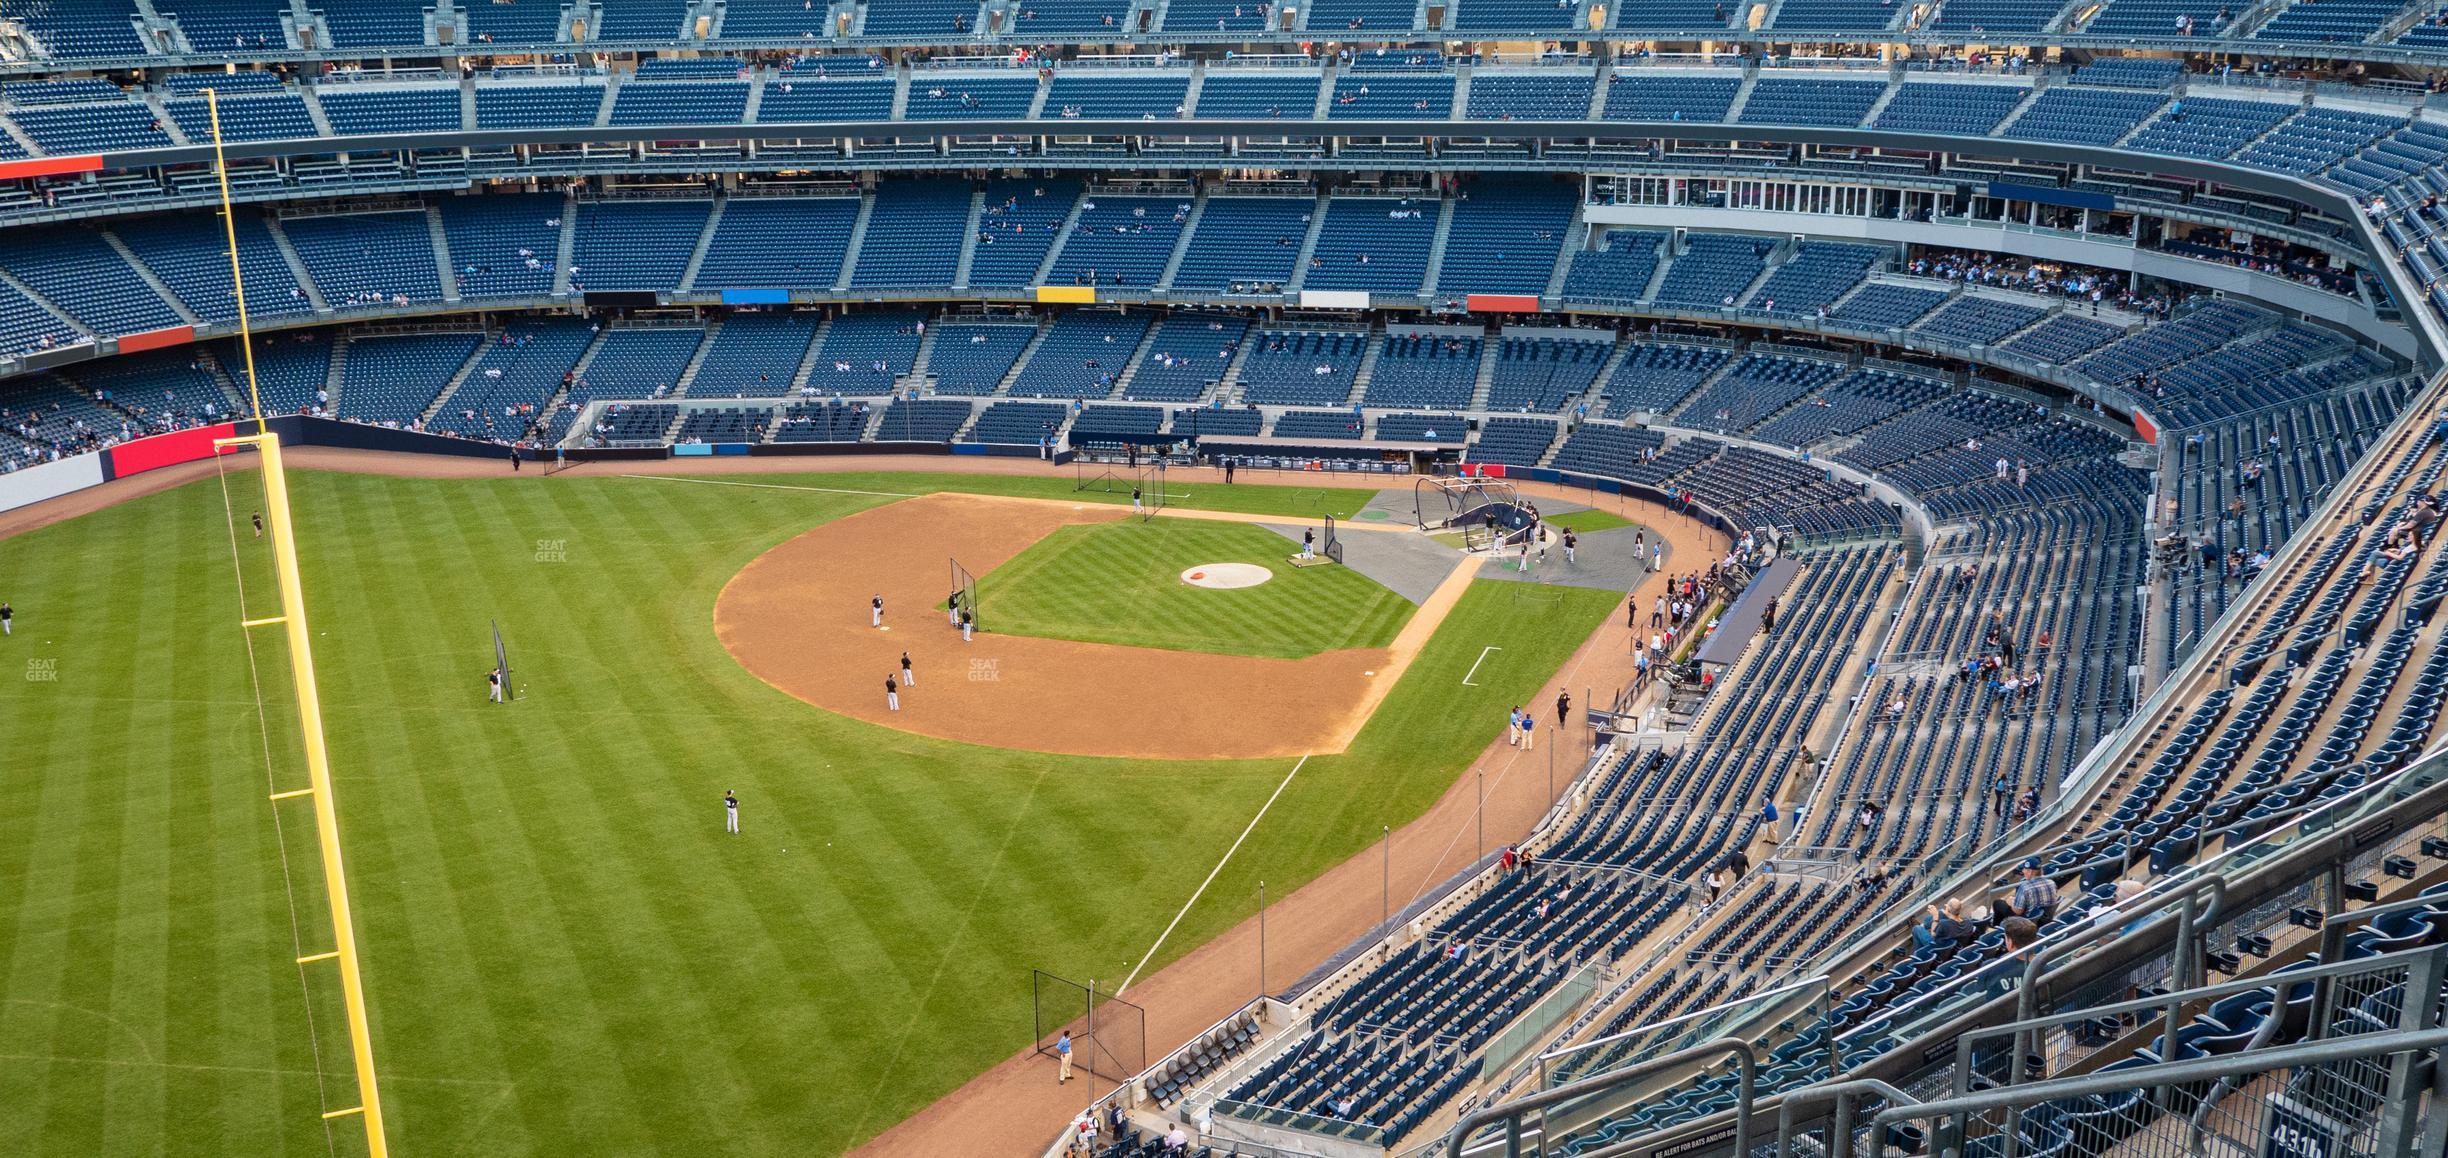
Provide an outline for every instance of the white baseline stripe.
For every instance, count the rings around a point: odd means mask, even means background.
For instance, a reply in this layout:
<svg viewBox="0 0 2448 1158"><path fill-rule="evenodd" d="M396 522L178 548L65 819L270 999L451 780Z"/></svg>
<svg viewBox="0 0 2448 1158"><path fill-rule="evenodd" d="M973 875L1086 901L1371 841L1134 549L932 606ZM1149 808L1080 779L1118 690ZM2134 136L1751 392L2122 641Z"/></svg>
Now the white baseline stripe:
<svg viewBox="0 0 2448 1158"><path fill-rule="evenodd" d="M1302 768L1309 756L1303 755L1215 866L1121 985L1113 993L1119 998L1129 987L1183 918L1217 876L1292 780Z"/></svg>
<svg viewBox="0 0 2448 1158"><path fill-rule="evenodd" d="M887 497L921 497L918 493L877 491L781 484L765 484L663 475L621 474L614 477L633 479L652 480L740 487Z"/></svg>

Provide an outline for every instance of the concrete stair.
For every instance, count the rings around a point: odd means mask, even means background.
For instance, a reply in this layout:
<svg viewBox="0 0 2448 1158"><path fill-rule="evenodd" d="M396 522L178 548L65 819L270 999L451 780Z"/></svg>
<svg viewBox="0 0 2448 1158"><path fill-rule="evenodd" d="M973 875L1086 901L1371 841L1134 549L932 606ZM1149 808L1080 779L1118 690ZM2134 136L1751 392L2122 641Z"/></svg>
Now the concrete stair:
<svg viewBox="0 0 2448 1158"><path fill-rule="evenodd" d="M1586 246L1588 227L1585 213L1587 204L1583 201L1576 203L1543 295L1552 299L1561 297L1574 255Z"/></svg>
<svg viewBox="0 0 2448 1158"><path fill-rule="evenodd" d="M1082 208L1094 195L1084 191L1072 204L1060 229L1035 274L1033 284L1046 284L1061 255L1063 249L1076 228L1082 213Z"/></svg>
<svg viewBox="0 0 2448 1158"><path fill-rule="evenodd" d="M1177 238L1176 244L1157 280L1155 288L1160 292L1168 290L1184 259L1208 202L1208 194L1202 189L1193 200L1191 210Z"/></svg>
<svg viewBox="0 0 2448 1158"><path fill-rule="evenodd" d="M793 397L797 397L797 392L809 382L818 358L818 353L827 339L835 318L827 317L819 324L790 380L790 390Z"/></svg>
<svg viewBox="0 0 2448 1158"><path fill-rule="evenodd" d="M869 225L875 198L871 192L862 196L859 210L846 246L835 285L836 290L848 290L863 247L863 242Z"/></svg>
<svg viewBox="0 0 2448 1158"><path fill-rule="evenodd" d="M1365 397L1373 378L1373 372L1384 350L1387 339L1384 333L1372 333L1363 354L1361 364L1355 375L1351 392L1344 401L1345 406L1358 406Z"/></svg>
<svg viewBox="0 0 2448 1158"><path fill-rule="evenodd" d="M964 289L968 287L977 246L978 226L982 214L984 193L982 187L974 191L968 217L968 227L963 237L961 250L952 282L953 289Z"/></svg>
<svg viewBox="0 0 2448 1158"><path fill-rule="evenodd" d="M499 339L497 331L485 330L481 340L419 416L420 423L430 423L445 407L448 401L470 376Z"/></svg>
<svg viewBox="0 0 2448 1158"><path fill-rule="evenodd" d="M672 397L685 396L689 386L697 375L714 345L722 324L720 319L709 319L706 324L704 335L699 346L684 367L672 391Z"/></svg>
<svg viewBox="0 0 2448 1158"><path fill-rule="evenodd" d="M573 262L575 233L578 203L574 192L566 193L560 217L561 226L557 242L553 280L553 293L557 296L568 296L573 290L569 272Z"/></svg>
<svg viewBox="0 0 2448 1158"><path fill-rule="evenodd" d="M438 206L429 204L424 212L440 277L440 283L445 301L460 301L462 296L456 265L451 256Z"/></svg>
<svg viewBox="0 0 2448 1158"><path fill-rule="evenodd" d="M1311 260L1314 256L1325 218L1328 198L1322 196L1317 199L1291 275L1285 286L1286 292L1296 292L1304 285Z"/></svg>
<svg viewBox="0 0 2448 1158"><path fill-rule="evenodd" d="M718 194L687 261L678 284L678 289L684 293L693 288L694 281L710 248L711 241L729 202L728 195Z"/></svg>
<svg viewBox="0 0 2448 1158"><path fill-rule="evenodd" d="M318 287L311 277L302 259L275 220L266 220L266 227L275 247L314 309L318 312L328 312L329 308Z"/></svg>
<svg viewBox="0 0 2448 1158"><path fill-rule="evenodd" d="M1117 374L1114 389L1106 396L1110 399L1122 398L1146 358L1153 352L1157 333L1161 327L1161 321L1148 326L1121 372Z"/></svg>
<svg viewBox="0 0 2448 1158"><path fill-rule="evenodd" d="M202 320L151 270L137 256L115 233L106 230L100 235L122 258L145 284L159 296L188 324L197 324Z"/></svg>
<svg viewBox="0 0 2448 1158"><path fill-rule="evenodd" d="M1012 365L990 393L989 397L1007 397L1011 388L1036 354L1050 330L1052 321L1050 316L1040 320L1032 336Z"/></svg>
<svg viewBox="0 0 2448 1158"><path fill-rule="evenodd" d="M1448 245L1456 202L1449 197L1440 199L1440 210L1435 232L1426 265L1420 295L1424 298L1431 298L1436 294L1441 275L1441 267Z"/></svg>
<svg viewBox="0 0 2448 1158"><path fill-rule="evenodd" d="M1499 340L1492 334L1483 337L1482 351L1475 379L1470 403L1467 409L1473 411L1483 411L1488 408L1493 376L1498 354Z"/></svg>

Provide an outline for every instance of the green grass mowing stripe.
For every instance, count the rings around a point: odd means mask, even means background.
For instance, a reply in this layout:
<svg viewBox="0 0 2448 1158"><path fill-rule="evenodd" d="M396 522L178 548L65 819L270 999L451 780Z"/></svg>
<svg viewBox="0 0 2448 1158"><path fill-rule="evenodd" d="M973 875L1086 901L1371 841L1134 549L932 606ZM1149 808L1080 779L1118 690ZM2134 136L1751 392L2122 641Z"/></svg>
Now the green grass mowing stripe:
<svg viewBox="0 0 2448 1158"><path fill-rule="evenodd" d="M1385 646L1414 610L1408 602L1360 573L1333 565L1298 569L1286 562L1295 545L1274 531L1243 524L1162 519L1061 528L980 580L982 606L1003 632L1092 642L1293 659L1340 648ZM1191 586L1180 579L1182 571L1203 564L1236 562L1265 566L1275 577L1255 587L1225 590Z"/></svg>

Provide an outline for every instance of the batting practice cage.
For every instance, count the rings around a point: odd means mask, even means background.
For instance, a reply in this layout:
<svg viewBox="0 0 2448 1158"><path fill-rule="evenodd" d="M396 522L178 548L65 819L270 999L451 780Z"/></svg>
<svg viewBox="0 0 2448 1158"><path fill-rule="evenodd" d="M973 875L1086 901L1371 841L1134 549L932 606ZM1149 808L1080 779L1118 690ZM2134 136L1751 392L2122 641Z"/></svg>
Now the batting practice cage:
<svg viewBox="0 0 2448 1158"><path fill-rule="evenodd" d="M1504 480L1474 477L1422 477L1414 480L1415 517L1421 529L1431 531L1457 530L1463 535L1466 552L1498 548L1526 533L1532 521L1514 486Z"/></svg>
<svg viewBox="0 0 2448 1158"><path fill-rule="evenodd" d="M953 620L957 620L959 611L965 610L970 613L973 627L977 630L985 629L978 602L978 586L976 576L962 565L956 558L949 558L950 591L947 602L947 610ZM957 601L957 606L952 606L953 601Z"/></svg>
<svg viewBox="0 0 2448 1158"><path fill-rule="evenodd" d="M1339 538L1337 521L1333 515L1324 516L1324 521L1320 544L1320 553L1335 563L1340 564L1344 562L1343 548Z"/></svg>
<svg viewBox="0 0 2448 1158"><path fill-rule="evenodd" d="M1104 1078L1120 1086L1145 1071L1148 1063L1144 1009L1101 988L1093 980L1084 984L1040 970L1031 970L1035 1052L1052 1059L1060 1034L1071 1033L1073 1069Z"/></svg>

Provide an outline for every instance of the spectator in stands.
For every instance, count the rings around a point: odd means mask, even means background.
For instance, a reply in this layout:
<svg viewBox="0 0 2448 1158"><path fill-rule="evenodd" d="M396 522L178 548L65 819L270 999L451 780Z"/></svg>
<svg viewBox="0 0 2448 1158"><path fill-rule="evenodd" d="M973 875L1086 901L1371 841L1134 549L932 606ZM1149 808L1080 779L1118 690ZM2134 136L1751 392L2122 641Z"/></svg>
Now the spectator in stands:
<svg viewBox="0 0 2448 1158"><path fill-rule="evenodd" d="M1188 1136L1180 1124L1176 1123L1170 1129L1164 1138L1164 1150L1168 1153L1177 1153L1186 1151L1188 1144Z"/></svg>
<svg viewBox="0 0 2448 1158"><path fill-rule="evenodd" d="M2012 893L2002 903L2006 910L2035 924L2048 920L2058 902L2058 894L2055 884L2043 875L2041 863L2036 857L2023 862L2021 876Z"/></svg>
<svg viewBox="0 0 2448 1158"><path fill-rule="evenodd" d="M1962 900L1950 897L1942 908L1934 903L1927 908L1925 918L1911 926L1911 936L1916 948L1929 948L1942 943L1959 943L1968 941L1976 935L1975 927L1962 916Z"/></svg>

